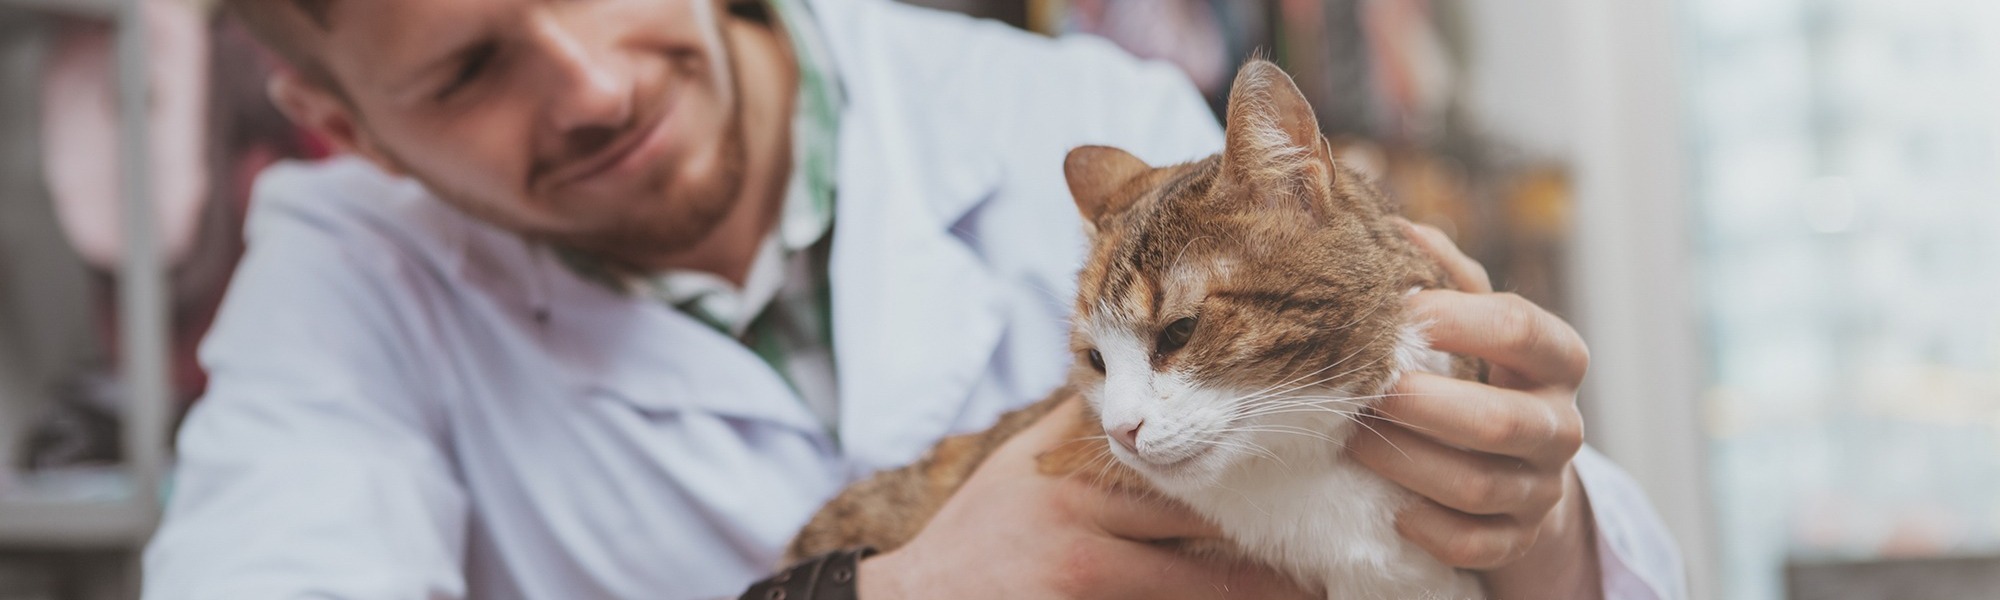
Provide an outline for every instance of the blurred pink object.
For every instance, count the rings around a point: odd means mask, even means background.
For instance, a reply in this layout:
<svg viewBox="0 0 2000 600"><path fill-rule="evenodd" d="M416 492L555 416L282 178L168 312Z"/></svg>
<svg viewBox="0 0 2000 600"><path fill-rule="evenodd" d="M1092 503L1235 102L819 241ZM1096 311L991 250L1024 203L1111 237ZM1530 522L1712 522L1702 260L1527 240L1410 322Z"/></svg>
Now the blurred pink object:
<svg viewBox="0 0 2000 600"><path fill-rule="evenodd" d="M114 31L107 23L76 21L66 24L52 48L42 78L42 133L45 173L65 235L90 265L112 270L122 258L120 141ZM167 265L181 260L191 248L198 215L207 195L206 158L203 130L207 100L208 64L208 31L201 13L183 0L143 0L147 30L150 83L149 150L156 235Z"/></svg>
<svg viewBox="0 0 2000 600"><path fill-rule="evenodd" d="M1170 62L1187 74L1204 94L1214 94L1224 88L1233 75L1235 65L1229 64L1222 33L1215 17L1213 7L1205 0L1077 0L1072 3L1068 26L1069 30L1097 35L1110 40L1136 56Z"/></svg>

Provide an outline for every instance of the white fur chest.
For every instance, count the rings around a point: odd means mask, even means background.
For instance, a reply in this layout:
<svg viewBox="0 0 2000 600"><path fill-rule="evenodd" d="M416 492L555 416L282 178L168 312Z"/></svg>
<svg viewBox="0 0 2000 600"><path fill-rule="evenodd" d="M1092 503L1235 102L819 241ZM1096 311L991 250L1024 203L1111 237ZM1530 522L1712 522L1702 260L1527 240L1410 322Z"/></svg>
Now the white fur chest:
<svg viewBox="0 0 2000 600"><path fill-rule="evenodd" d="M1292 437L1268 446L1274 459L1246 462L1213 484L1191 489L1160 488L1181 499L1218 525L1253 561L1276 566L1312 589L1325 589L1327 599L1470 600L1485 598L1477 578L1443 564L1395 531L1395 513L1413 498L1410 493L1340 454L1341 443L1351 435L1371 435L1351 421L1318 421L1329 437L1322 439ZM1419 324L1401 330L1394 357L1400 372L1419 371L1450 373L1450 356L1429 348Z"/></svg>
<svg viewBox="0 0 2000 600"><path fill-rule="evenodd" d="M1251 559L1275 566L1312 588L1325 588L1328 599L1476 599L1484 597L1475 578L1443 564L1400 536L1394 528L1394 514L1408 499L1409 494L1358 464L1335 458L1312 468L1287 468L1272 463L1241 470L1227 481L1180 498L1220 526Z"/></svg>

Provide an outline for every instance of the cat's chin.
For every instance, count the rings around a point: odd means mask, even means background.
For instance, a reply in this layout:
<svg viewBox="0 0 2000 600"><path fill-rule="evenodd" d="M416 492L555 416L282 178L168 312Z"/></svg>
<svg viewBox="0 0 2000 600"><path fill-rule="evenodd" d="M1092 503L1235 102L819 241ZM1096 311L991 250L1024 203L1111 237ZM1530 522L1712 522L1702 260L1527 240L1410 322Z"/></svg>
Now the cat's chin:
<svg viewBox="0 0 2000 600"><path fill-rule="evenodd" d="M1220 474L1227 466L1227 456L1215 446L1206 446L1191 454L1162 461L1153 461L1119 449L1113 449L1114 456L1123 464L1144 476L1150 481L1163 488L1203 487L1218 479Z"/></svg>

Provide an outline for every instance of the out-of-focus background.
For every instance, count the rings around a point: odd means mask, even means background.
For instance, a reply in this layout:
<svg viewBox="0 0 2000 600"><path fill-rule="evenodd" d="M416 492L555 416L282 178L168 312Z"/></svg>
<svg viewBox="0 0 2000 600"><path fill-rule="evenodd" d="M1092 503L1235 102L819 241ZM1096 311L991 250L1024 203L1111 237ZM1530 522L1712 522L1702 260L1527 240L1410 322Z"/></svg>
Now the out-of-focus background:
<svg viewBox="0 0 2000 600"><path fill-rule="evenodd" d="M1256 52L1272 57L1296 76L1344 156L1376 174L1415 218L1441 226L1493 270L1498 282L1568 317L1593 345L1593 370L1584 402L1592 443L1629 469L1651 496L1684 548L1695 597L1743 600L2000 598L2000 331L2000 2L1976 0L919 0L1051 35L1095 35L1183 68L1219 108L1234 66ZM273 160L325 156L327 147L274 112L261 93L272 60L201 1L0 0L0 600L132 598L136 552L157 521L174 422L201 393L205 377L192 357L239 256L248 185Z"/></svg>

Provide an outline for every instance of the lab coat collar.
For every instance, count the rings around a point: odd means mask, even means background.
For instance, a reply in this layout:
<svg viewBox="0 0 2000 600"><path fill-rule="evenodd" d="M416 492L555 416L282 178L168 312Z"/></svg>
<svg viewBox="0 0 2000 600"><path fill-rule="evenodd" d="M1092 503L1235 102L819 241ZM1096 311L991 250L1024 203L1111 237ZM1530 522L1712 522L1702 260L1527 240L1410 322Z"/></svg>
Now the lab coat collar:
<svg viewBox="0 0 2000 600"><path fill-rule="evenodd" d="M870 64L880 38L854 26L863 20L840 18L850 13L827 6L821 10L850 94L840 137L838 195L830 271L840 403L840 441L854 475L910 463L951 429L975 387L990 368L1008 321L1002 282L971 244L954 233L953 227L993 196L1003 178L1002 165L988 143L963 127L939 127L928 121L939 109L925 106L921 77Z"/></svg>
<svg viewBox="0 0 2000 600"><path fill-rule="evenodd" d="M839 373L841 442L850 464L861 473L908 463L948 432L973 389L990 366L1007 320L999 281L975 250L936 221L974 207L991 193L998 176L991 171L917 173L917 160L895 165L896 152L864 136L848 137L844 157L870 156L843 178L831 265L835 347Z"/></svg>
<svg viewBox="0 0 2000 600"><path fill-rule="evenodd" d="M952 428L972 390L989 369L1007 322L1001 283L975 251L939 221L976 208L998 185L997 163L975 156L965 169L920 173L915 161L897 162L898 152L877 142L879 136L843 136L844 157L876 156L844 162L830 266L839 396L839 442L855 477L912 461ZM581 278L550 257L535 257L531 248L521 260L534 261L550 285L547 303L562 310L543 325L580 385L610 395L647 412L697 411L779 425L820 436L826 431L778 375L743 345L667 306L612 291ZM663 344L649 336L672 338L677 343Z"/></svg>
<svg viewBox="0 0 2000 600"><path fill-rule="evenodd" d="M839 398L839 442L855 477L910 462L951 429L972 390L989 369L1007 323L1001 282L971 246L953 234L950 226L993 194L1000 179L997 162L977 151L955 169L924 172L910 146L889 142L890 135L843 134L840 196L837 204L830 272ZM574 384L606 393L647 412L697 411L780 425L819 436L826 430L781 378L746 347L668 306L614 291L580 277L543 251L526 245L506 262L526 263L543 283L522 282L532 298L515 312L545 320L540 326L576 378ZM676 340L665 345L652 335Z"/></svg>
<svg viewBox="0 0 2000 600"><path fill-rule="evenodd" d="M647 415L667 416L686 411L698 411L730 418L776 424L823 438L826 429L796 397L788 385L746 346L685 314L644 294L625 293L582 276L561 262L546 246L521 239L516 235L479 223L462 248L460 271L468 285L486 289L496 308L540 340L541 353L522 359L526 365L545 360L558 361L568 391L556 396L615 401Z"/></svg>

